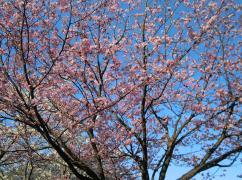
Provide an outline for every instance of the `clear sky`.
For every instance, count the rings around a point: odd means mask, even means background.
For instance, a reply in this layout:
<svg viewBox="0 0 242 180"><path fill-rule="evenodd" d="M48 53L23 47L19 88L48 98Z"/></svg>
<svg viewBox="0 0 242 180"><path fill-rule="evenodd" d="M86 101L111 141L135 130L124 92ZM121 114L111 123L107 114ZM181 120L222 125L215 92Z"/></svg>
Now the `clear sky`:
<svg viewBox="0 0 242 180"><path fill-rule="evenodd" d="M242 172L241 163L237 161L232 167L226 168L221 168L219 169L216 167L206 171L204 171L204 173L205 175L208 171L211 175L212 173L214 177L211 177L212 180L237 180L242 179L237 176L240 174L242 174ZM166 180L175 180L178 178L188 170L190 168L181 167L173 165L172 167L169 167L167 174ZM198 175L193 179L200 180L208 180L207 178L200 176L202 175ZM227 170L224 172L225 174L225 176L221 176L221 174L223 174L223 170ZM156 179L158 179L157 177Z"/></svg>

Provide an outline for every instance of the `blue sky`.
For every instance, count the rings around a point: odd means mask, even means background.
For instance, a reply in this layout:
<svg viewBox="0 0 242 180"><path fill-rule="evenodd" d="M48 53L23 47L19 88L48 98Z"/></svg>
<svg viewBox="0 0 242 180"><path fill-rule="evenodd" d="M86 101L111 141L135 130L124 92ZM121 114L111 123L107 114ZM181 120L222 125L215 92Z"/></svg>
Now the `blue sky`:
<svg viewBox="0 0 242 180"><path fill-rule="evenodd" d="M241 164L237 161L232 167L226 168L220 168L219 171L216 167L206 171L204 171L204 175L205 174L208 172L214 175L214 177L210 179L217 180L238 180L242 178L237 177L237 175L242 174L241 171ZM174 166L174 165L170 167L169 168L167 174L166 180L175 180L178 178L188 170L189 168ZM196 180L207 180L207 178L204 178L200 175L198 175L194 177ZM224 169L226 170L225 175L226 176L221 177L220 175L222 174Z"/></svg>
<svg viewBox="0 0 242 180"><path fill-rule="evenodd" d="M237 176L242 174L241 165L242 164L238 161L236 161L233 166L226 168L219 168L219 169L216 167L206 171L204 171L204 174L209 173L214 176L210 179L215 180L238 180L242 179ZM189 170L191 168L189 168L182 166L178 166L171 163L172 165L168 168L167 175L165 179L166 180L176 180ZM201 173L199 174L192 179L197 180L209 180L208 178L204 177L201 176ZM157 173L155 179L156 180L158 180L158 177L159 173ZM221 176L223 174L226 176Z"/></svg>

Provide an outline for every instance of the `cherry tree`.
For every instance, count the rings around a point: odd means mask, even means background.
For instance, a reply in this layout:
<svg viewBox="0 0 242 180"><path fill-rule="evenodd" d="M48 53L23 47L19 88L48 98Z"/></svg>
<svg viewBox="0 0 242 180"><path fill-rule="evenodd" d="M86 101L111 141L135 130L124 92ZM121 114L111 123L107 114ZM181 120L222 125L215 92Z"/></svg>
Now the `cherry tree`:
<svg viewBox="0 0 242 180"><path fill-rule="evenodd" d="M234 0L164 0L78 0L0 0L0 152L0 169L3 173L12 167L25 167L25 178L37 177L50 163L56 166L57 171L49 170L43 178L71 179L74 175L78 179L165 179L169 167L174 163L180 166L188 166L190 170L179 175L181 180L189 179L213 167L225 168L231 166L240 158L241 146L241 87L240 73L241 37L240 5ZM63 174L57 177L55 173Z"/></svg>

